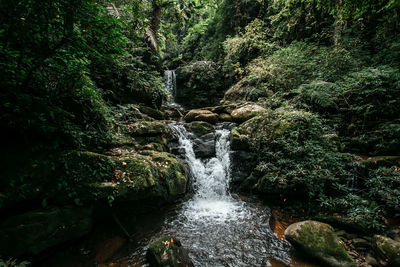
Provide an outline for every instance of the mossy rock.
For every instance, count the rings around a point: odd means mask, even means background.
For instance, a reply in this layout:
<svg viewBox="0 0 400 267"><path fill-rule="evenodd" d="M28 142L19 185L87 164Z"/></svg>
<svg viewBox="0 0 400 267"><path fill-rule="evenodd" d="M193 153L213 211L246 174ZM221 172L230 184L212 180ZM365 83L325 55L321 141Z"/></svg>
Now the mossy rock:
<svg viewBox="0 0 400 267"><path fill-rule="evenodd" d="M400 242L399 242L387 237L379 235L375 235L374 238L376 246L377 252L382 256L389 262L389 266L399 267L400 265Z"/></svg>
<svg viewBox="0 0 400 267"><path fill-rule="evenodd" d="M170 131L166 124L158 121L140 121L133 124L128 125L126 129L127 133L134 137L139 136L141 137L146 136L158 136L166 134Z"/></svg>
<svg viewBox="0 0 400 267"><path fill-rule="evenodd" d="M252 138L256 139L273 140L283 136L284 135L289 133L291 129L303 127L309 127L308 122L315 117L311 113L300 110L284 109L278 109L274 111L269 110L243 123L239 126L238 131L242 134L248 135Z"/></svg>
<svg viewBox="0 0 400 267"><path fill-rule="evenodd" d="M230 114L226 113L222 113L220 114L219 115L219 121L230 122L234 121L233 120L232 116Z"/></svg>
<svg viewBox="0 0 400 267"><path fill-rule="evenodd" d="M140 112L145 114L157 120L163 120L165 118L165 114L161 111L154 108L153 108L146 106L139 106L139 108Z"/></svg>
<svg viewBox="0 0 400 267"><path fill-rule="evenodd" d="M330 225L315 221L303 221L290 225L285 231L285 238L295 246L301 249L304 253L328 266L337 267L356 266L352 259L346 251L343 244L335 233L333 228Z"/></svg>
<svg viewBox="0 0 400 267"><path fill-rule="evenodd" d="M212 112L208 110L200 109L195 109L191 110L185 115L184 119L186 122L199 121L204 121L209 123L214 124L218 121L218 114Z"/></svg>
<svg viewBox="0 0 400 267"><path fill-rule="evenodd" d="M8 218L0 224L0 233L1 239L0 246L0 250L3 255L12 256L17 256L25 254L37 254L49 248L67 241L78 238L86 234L91 230L92 222L92 208L66 208L62 209L33 211Z"/></svg>
<svg viewBox="0 0 400 267"><path fill-rule="evenodd" d="M233 120L236 122L241 123L246 121L258 115L267 111L266 109L258 105L253 103L249 103L236 109L232 111L231 115Z"/></svg>
<svg viewBox="0 0 400 267"><path fill-rule="evenodd" d="M183 164L173 155L165 152L159 152L150 150L140 152L143 154L133 153L127 153L115 158L115 170L112 181L106 181L99 183L95 183L91 184L91 192L100 199L104 199L111 195L118 200L139 200L156 198L160 198L168 201L172 200L186 192L188 178L187 171Z"/></svg>
<svg viewBox="0 0 400 267"><path fill-rule="evenodd" d="M146 256L149 262L151 267L192 267L194 266L192 262L189 257L187 250L183 248L181 242L177 239L173 237L169 236L165 236L159 238L150 244Z"/></svg>
<svg viewBox="0 0 400 267"><path fill-rule="evenodd" d="M230 138L231 144L231 148L234 150L249 150L250 143L249 142L249 137L246 135L242 134L236 129L232 129L231 132L231 140Z"/></svg>
<svg viewBox="0 0 400 267"><path fill-rule="evenodd" d="M214 127L210 123L202 121L194 121L187 124L187 128L195 134L199 136L201 136L210 133L214 131Z"/></svg>

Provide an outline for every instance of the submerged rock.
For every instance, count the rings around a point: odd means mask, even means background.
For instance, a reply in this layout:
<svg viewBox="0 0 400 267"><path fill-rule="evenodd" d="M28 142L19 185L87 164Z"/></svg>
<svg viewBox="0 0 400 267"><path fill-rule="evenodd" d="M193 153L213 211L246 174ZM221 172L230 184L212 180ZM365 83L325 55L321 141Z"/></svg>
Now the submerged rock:
<svg viewBox="0 0 400 267"><path fill-rule="evenodd" d="M285 231L285 237L295 246L301 249L303 252L328 266L340 267L351 266L355 266L355 265L352 259L346 251L342 243L330 225L315 221L303 221L290 225Z"/></svg>
<svg viewBox="0 0 400 267"><path fill-rule="evenodd" d="M149 262L151 267L192 267L194 266L190 258L186 249L182 245L180 241L170 236L165 236L158 239L151 243L147 252L146 256Z"/></svg>
<svg viewBox="0 0 400 267"><path fill-rule="evenodd" d="M256 104L250 103L249 103L232 111L231 115L234 121L240 123L244 122L262 113L267 111L266 109Z"/></svg>
<svg viewBox="0 0 400 267"><path fill-rule="evenodd" d="M90 231L92 224L92 208L66 208L62 209L33 211L8 218L0 224L0 235L1 239L0 246L0 250L3 255L12 256L16 256L24 254L37 254L51 247L73 239L78 238L86 234Z"/></svg>
<svg viewBox="0 0 400 267"><path fill-rule="evenodd" d="M212 112L208 110L200 109L194 109L192 110L191 110L186 114L184 118L187 122L198 121L203 121L214 124L218 121L218 114Z"/></svg>
<svg viewBox="0 0 400 267"><path fill-rule="evenodd" d="M376 246L378 253L382 256L389 262L390 266L396 266L396 267L400 266L400 242L399 242L387 237L379 235L375 235L374 238Z"/></svg>

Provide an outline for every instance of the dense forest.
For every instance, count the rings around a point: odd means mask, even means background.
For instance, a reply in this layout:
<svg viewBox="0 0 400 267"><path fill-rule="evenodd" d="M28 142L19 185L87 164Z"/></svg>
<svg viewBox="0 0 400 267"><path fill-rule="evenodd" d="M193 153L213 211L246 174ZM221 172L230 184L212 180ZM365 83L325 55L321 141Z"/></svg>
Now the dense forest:
<svg viewBox="0 0 400 267"><path fill-rule="evenodd" d="M176 0L0 0L0 123L2 130L0 176L0 266L284 266L400 266L400 0ZM239 244L232 255L251 254L253 259L243 256L240 262L224 250L223 237L219 248L197 252L201 231L215 236L221 227L235 229L233 224L217 221L227 209L217 210L218 216L204 215L204 209L192 209L199 199L244 205L242 212L262 219L264 213L253 207L260 201L270 225L238 227L244 236L266 226L271 234L261 233L266 242L280 245L268 247L263 257L249 253ZM178 229L159 231L158 215L171 209L197 211L181 220L178 214L174 222L185 224ZM191 224L198 215L204 227L199 230ZM196 237L186 236L183 230L188 224ZM140 245L144 251L141 256L131 256ZM232 243L243 242L226 235Z"/></svg>

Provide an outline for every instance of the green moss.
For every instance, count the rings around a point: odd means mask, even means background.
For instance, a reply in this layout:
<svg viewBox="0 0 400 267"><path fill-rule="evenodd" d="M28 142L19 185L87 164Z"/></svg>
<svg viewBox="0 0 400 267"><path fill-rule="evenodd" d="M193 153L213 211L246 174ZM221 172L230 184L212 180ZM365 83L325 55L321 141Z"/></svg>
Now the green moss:
<svg viewBox="0 0 400 267"><path fill-rule="evenodd" d="M164 123L157 121L140 121L133 124L127 126L127 130L126 131L132 136L159 136L165 134L169 132L169 130L165 123Z"/></svg>
<svg viewBox="0 0 400 267"><path fill-rule="evenodd" d="M333 228L330 225L314 221L306 221L290 225L285 232L286 237L297 246L301 248L304 252L329 266L354 266L354 263L352 259L346 251L343 244L334 232Z"/></svg>
<svg viewBox="0 0 400 267"><path fill-rule="evenodd" d="M187 127L194 133L199 136L212 132L213 132L214 128L210 123L202 121L194 121L190 123L189 123Z"/></svg>

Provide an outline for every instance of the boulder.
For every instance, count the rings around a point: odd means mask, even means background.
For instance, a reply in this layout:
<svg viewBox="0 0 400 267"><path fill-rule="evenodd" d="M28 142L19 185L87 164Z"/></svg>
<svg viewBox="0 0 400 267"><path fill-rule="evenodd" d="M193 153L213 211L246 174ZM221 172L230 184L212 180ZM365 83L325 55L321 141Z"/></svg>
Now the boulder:
<svg viewBox="0 0 400 267"><path fill-rule="evenodd" d="M234 121L240 123L244 122L264 112L266 112L266 109L256 104L250 103L249 103L232 111L231 115Z"/></svg>
<svg viewBox="0 0 400 267"><path fill-rule="evenodd" d="M390 266L396 266L396 267L400 266L400 242L394 240L390 238L380 235L375 235L374 238L377 251L377 252L389 262Z"/></svg>
<svg viewBox="0 0 400 267"><path fill-rule="evenodd" d="M231 122L233 120L231 115L227 113L222 113L220 114L219 115L219 119L220 121L224 121Z"/></svg>
<svg viewBox="0 0 400 267"><path fill-rule="evenodd" d="M215 146L215 134L213 133L209 133L198 138L193 141L194 145L193 144L193 149L195 153L196 157L203 158L209 158L214 157L216 153Z"/></svg>
<svg viewBox="0 0 400 267"><path fill-rule="evenodd" d="M0 246L0 250L3 255L12 256L17 256L25 254L37 254L51 247L73 239L78 238L86 234L91 230L92 224L92 208L63 208L65 209L43 210L33 211L8 218L3 221L0 225L0 233L1 239Z"/></svg>
<svg viewBox="0 0 400 267"><path fill-rule="evenodd" d="M158 121L138 121L138 122L128 125L127 124L126 131L127 133L132 136L159 136L165 134L169 132L169 129L166 124Z"/></svg>
<svg viewBox="0 0 400 267"><path fill-rule="evenodd" d="M185 193L188 179L187 175L187 171L183 164L173 155L165 152L149 151L141 151L142 154L126 152L121 154L115 159L115 169L112 182L106 181L99 183L94 183L90 185L91 192L99 199L106 198L112 194L116 200L126 200L131 201L144 200L148 200L156 198L160 198L168 201L172 200Z"/></svg>
<svg viewBox="0 0 400 267"><path fill-rule="evenodd" d="M355 265L352 259L346 251L343 244L335 233L333 228L330 225L315 221L303 221L290 225L285 231L285 236L288 241L300 249L311 257L321 262L326 266L342 267L349 266L355 266Z"/></svg>
<svg viewBox="0 0 400 267"><path fill-rule="evenodd" d="M184 120L188 121L186 122L199 121L203 121L214 124L218 121L218 114L212 112L208 110L198 109L195 109L191 110L185 115Z"/></svg>
<svg viewBox="0 0 400 267"><path fill-rule="evenodd" d="M201 136L210 133L214 131L214 127L210 123L202 121L193 121L186 125L187 128L192 132L198 136Z"/></svg>
<svg viewBox="0 0 400 267"><path fill-rule="evenodd" d="M187 250L184 248L179 240L173 237L169 236L165 236L159 238L150 244L146 256L148 261L152 267L193 267L194 265L189 257Z"/></svg>

